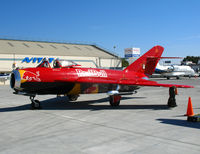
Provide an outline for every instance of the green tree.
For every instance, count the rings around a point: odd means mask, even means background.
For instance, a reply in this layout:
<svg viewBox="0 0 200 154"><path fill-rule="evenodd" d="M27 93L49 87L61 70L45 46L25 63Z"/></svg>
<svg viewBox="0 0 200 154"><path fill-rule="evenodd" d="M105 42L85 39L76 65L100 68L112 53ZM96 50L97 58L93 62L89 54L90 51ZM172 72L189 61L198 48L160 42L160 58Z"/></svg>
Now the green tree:
<svg viewBox="0 0 200 154"><path fill-rule="evenodd" d="M200 57L198 56L188 56L184 58L183 61L183 62L187 61L191 61L196 64L198 63L198 60L200 60Z"/></svg>
<svg viewBox="0 0 200 154"><path fill-rule="evenodd" d="M128 61L124 58L120 59L122 60L122 67L126 67L130 65L129 64Z"/></svg>

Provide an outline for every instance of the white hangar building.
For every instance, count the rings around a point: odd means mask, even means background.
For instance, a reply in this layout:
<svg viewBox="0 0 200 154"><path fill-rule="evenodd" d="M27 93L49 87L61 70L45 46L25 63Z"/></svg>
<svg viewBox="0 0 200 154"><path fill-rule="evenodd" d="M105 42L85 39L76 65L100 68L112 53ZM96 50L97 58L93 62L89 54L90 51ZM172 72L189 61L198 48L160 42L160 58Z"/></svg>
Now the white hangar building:
<svg viewBox="0 0 200 154"><path fill-rule="evenodd" d="M33 41L17 40L4 39L0 39L0 73L12 72L13 67L35 67L41 62L43 58L49 59L49 63L53 63L53 60L58 58L60 59L64 59L73 61L78 64L84 67L101 68L112 68L121 67L121 62L120 58L116 55L105 50L95 45L83 44L62 43L50 42Z"/></svg>

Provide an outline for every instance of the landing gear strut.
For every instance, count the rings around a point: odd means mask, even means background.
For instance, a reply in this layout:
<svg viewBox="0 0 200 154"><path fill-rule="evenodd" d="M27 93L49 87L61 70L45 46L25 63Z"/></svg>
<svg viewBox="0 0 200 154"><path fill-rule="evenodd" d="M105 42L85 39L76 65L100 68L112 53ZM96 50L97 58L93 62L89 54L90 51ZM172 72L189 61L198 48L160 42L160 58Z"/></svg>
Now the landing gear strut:
<svg viewBox="0 0 200 154"><path fill-rule="evenodd" d="M121 97L120 95L111 95L113 96L109 96L109 101L111 106L119 106Z"/></svg>
<svg viewBox="0 0 200 154"><path fill-rule="evenodd" d="M175 96L176 95L175 90L176 87L172 86L174 87L170 87L169 90L169 96L168 103L168 107L176 107L177 106Z"/></svg>
<svg viewBox="0 0 200 154"><path fill-rule="evenodd" d="M30 96L30 99L32 103L31 104L31 108L34 109L40 109L41 108L40 103L40 101L38 100L33 99L36 97L34 96Z"/></svg>

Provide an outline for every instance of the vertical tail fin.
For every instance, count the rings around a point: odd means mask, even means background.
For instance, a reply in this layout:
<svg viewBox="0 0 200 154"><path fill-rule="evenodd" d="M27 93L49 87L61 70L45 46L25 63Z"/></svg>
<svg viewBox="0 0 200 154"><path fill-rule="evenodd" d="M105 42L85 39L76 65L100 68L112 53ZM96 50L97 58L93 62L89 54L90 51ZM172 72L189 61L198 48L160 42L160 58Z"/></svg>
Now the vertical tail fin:
<svg viewBox="0 0 200 154"><path fill-rule="evenodd" d="M146 74L147 75L152 75L152 74L155 70L156 66L158 62L159 61L164 49L162 46L155 46L147 52L131 64L125 69L124 70L125 72L130 71L132 71Z"/></svg>

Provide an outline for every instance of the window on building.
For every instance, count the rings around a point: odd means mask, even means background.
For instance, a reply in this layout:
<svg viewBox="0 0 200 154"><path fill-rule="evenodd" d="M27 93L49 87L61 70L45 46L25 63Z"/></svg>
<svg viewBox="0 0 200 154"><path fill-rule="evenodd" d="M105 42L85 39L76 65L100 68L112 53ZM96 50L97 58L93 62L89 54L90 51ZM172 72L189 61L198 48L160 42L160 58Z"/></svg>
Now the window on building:
<svg viewBox="0 0 200 154"><path fill-rule="evenodd" d="M92 51L92 49L88 47L84 47L87 49L91 51Z"/></svg>
<svg viewBox="0 0 200 154"><path fill-rule="evenodd" d="M23 43L24 46L29 47L27 44Z"/></svg>
<svg viewBox="0 0 200 154"><path fill-rule="evenodd" d="M64 48L68 49L70 48L64 45L63 46Z"/></svg>
<svg viewBox="0 0 200 154"><path fill-rule="evenodd" d="M12 43L8 42L8 43L11 47L15 47L14 46Z"/></svg>
<svg viewBox="0 0 200 154"><path fill-rule="evenodd" d="M73 47L79 50L80 50L82 49L76 46Z"/></svg>
<svg viewBox="0 0 200 154"><path fill-rule="evenodd" d="M54 45L50 45L52 48L57 49Z"/></svg>
<svg viewBox="0 0 200 154"><path fill-rule="evenodd" d="M38 44L36 45L40 47L40 48L44 48L42 45Z"/></svg>

